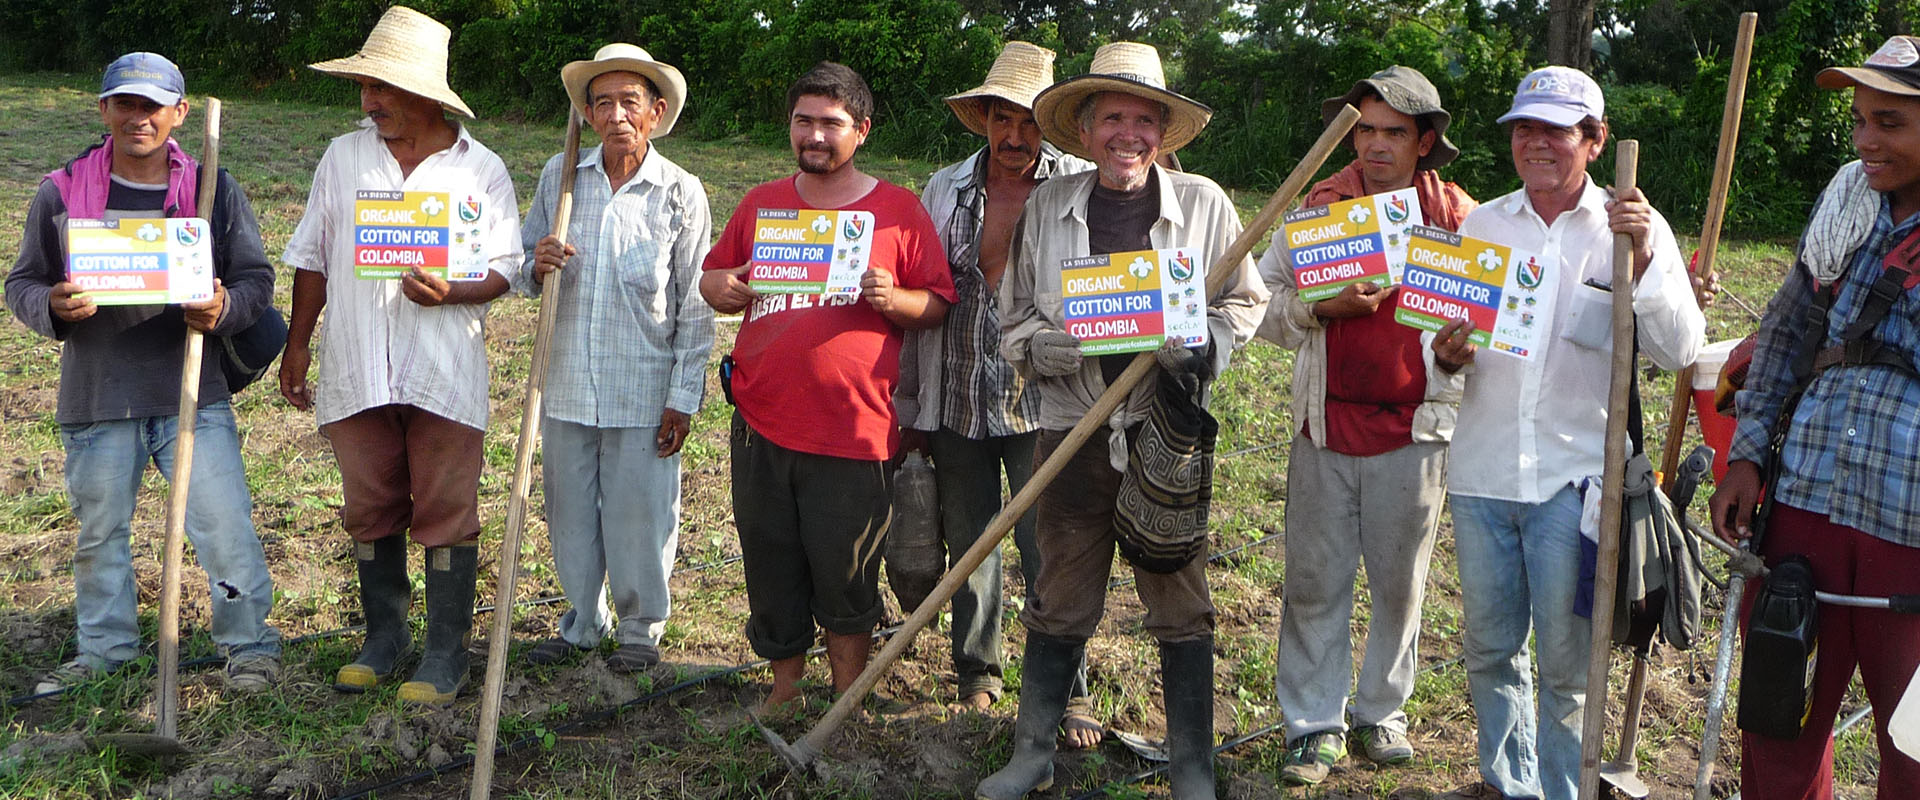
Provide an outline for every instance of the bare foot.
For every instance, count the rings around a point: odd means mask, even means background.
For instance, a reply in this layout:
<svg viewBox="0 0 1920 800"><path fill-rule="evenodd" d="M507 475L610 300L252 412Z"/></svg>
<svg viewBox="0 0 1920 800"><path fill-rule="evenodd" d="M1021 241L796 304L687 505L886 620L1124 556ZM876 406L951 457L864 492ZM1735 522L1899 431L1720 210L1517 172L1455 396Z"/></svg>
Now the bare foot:
<svg viewBox="0 0 1920 800"><path fill-rule="evenodd" d="M772 661L770 667L773 674L772 688L757 708L756 713L765 716L786 712L801 695L798 683L805 671L805 656L803 654Z"/></svg>
<svg viewBox="0 0 1920 800"><path fill-rule="evenodd" d="M771 717L783 715L793 710L801 697L801 693L796 685L790 684L783 687L776 684L756 708L754 713L763 717Z"/></svg>
<svg viewBox="0 0 1920 800"><path fill-rule="evenodd" d="M990 692L984 691L976 691L961 698L956 705L961 711L984 712L992 706L994 698Z"/></svg>
<svg viewBox="0 0 1920 800"><path fill-rule="evenodd" d="M1064 717L1060 725L1061 743L1068 750L1084 750L1093 748L1099 745L1104 736L1104 728L1095 718L1085 712L1069 711Z"/></svg>

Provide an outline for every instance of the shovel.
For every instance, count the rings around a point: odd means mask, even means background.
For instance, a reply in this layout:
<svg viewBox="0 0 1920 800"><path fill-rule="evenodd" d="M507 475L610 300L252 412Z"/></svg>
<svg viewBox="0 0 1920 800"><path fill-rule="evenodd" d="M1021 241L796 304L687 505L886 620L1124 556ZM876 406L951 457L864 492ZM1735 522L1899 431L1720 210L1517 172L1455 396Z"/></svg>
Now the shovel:
<svg viewBox="0 0 1920 800"><path fill-rule="evenodd" d="M158 638L157 699L157 720L155 733L114 733L95 736L88 741L95 749L114 748L118 751L157 758L174 757L188 752L177 736L179 705L179 632L181 569L184 546L184 530L192 462L204 339L202 332L188 325L183 362L164 549L163 574ZM216 98L207 98L203 163L197 194L197 211L210 219L218 181L218 157L221 102Z"/></svg>
<svg viewBox="0 0 1920 800"><path fill-rule="evenodd" d="M888 669L903 655L917 633L930 623L960 586L985 559L1087 439L1128 396L1133 386L1156 367L1153 352L1139 353L1123 373L1114 380L1043 465L1039 463L1026 484L989 523L965 554L951 567L929 597L920 604L896 634L798 744L791 744L763 725L759 730L795 774L809 774L828 740L873 689ZM1306 155L1208 274L1207 296L1211 297L1238 271L1236 264L1266 234L1356 122L1360 112L1348 105L1327 127Z"/></svg>

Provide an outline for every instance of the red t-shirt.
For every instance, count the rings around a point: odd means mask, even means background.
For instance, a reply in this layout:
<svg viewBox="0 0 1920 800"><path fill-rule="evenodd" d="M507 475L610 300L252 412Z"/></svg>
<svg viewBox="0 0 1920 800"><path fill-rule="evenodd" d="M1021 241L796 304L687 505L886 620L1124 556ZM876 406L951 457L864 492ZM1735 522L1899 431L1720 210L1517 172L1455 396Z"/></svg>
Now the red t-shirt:
<svg viewBox="0 0 1920 800"><path fill-rule="evenodd" d="M883 460L891 457L897 445L897 422L891 398L897 378L902 331L859 297L812 295L767 295L750 305L735 341L732 386L737 409L754 430L779 446L802 452L860 460ZM882 180L866 197L842 207L874 213L875 229L869 265L891 273L899 287L930 290L950 303L957 298L946 258L931 221L915 194ZM760 185L747 192L702 264L704 270L731 269L749 262L759 209L813 209L801 199L792 176Z"/></svg>

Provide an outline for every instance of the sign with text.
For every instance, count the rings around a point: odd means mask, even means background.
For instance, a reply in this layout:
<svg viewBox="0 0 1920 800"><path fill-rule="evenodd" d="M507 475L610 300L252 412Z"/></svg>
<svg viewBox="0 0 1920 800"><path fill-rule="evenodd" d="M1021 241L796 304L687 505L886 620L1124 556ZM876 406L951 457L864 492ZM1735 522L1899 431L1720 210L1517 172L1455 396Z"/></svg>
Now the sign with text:
<svg viewBox="0 0 1920 800"><path fill-rule="evenodd" d="M857 210L760 209L757 213L748 284L760 294L824 294L832 296L858 296L859 282L871 258L876 217L870 212Z"/></svg>
<svg viewBox="0 0 1920 800"><path fill-rule="evenodd" d="M1080 339L1082 352L1091 355L1157 350L1168 336L1179 337L1188 348L1207 343L1207 303L1204 264L1196 252L1186 247L1156 250L1132 251L1063 260L1061 275L1066 332Z"/></svg>
<svg viewBox="0 0 1920 800"><path fill-rule="evenodd" d="M129 218L113 221L75 219L67 221L67 280L78 285L98 305L174 304L207 300L213 297L214 267L209 223L201 218Z"/></svg>
<svg viewBox="0 0 1920 800"><path fill-rule="evenodd" d="M1410 229L1406 268L1396 302L1395 321L1423 330L1436 331L1454 318L1470 318L1475 327L1468 340L1479 346L1520 358L1532 358L1551 327L1552 309L1559 278L1557 271L1548 269L1536 255L1510 247L1433 228L1417 226Z"/></svg>
<svg viewBox="0 0 1920 800"><path fill-rule="evenodd" d="M1406 260L1407 230L1422 219L1416 190L1409 188L1286 213L1283 231L1300 301L1310 303L1336 296L1347 286L1364 280L1385 287L1399 283Z"/></svg>
<svg viewBox="0 0 1920 800"><path fill-rule="evenodd" d="M487 198L477 193L374 190L356 190L354 208L354 276L364 279L396 279L410 273L415 266L434 276L451 281L481 280L488 277L480 224Z"/></svg>

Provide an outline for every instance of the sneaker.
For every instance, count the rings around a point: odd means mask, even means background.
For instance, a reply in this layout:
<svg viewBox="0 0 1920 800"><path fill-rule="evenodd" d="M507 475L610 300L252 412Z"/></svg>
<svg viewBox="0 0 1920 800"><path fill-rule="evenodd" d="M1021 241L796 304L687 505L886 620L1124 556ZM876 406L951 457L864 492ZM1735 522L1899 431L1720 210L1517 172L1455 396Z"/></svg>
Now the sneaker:
<svg viewBox="0 0 1920 800"><path fill-rule="evenodd" d="M77 657L59 666L35 685L34 694L41 695L63 691L73 686L91 681L103 676L112 670L97 667L85 657Z"/></svg>
<svg viewBox="0 0 1920 800"><path fill-rule="evenodd" d="M1280 771L1280 780L1288 785L1312 785L1320 783L1328 777L1332 767L1346 757L1345 737L1338 731L1323 731L1304 736L1289 743L1289 751Z"/></svg>
<svg viewBox="0 0 1920 800"><path fill-rule="evenodd" d="M231 655L226 666L226 685L229 690L245 693L255 693L274 687L280 680L282 669L281 660L277 654L261 653Z"/></svg>
<svg viewBox="0 0 1920 800"><path fill-rule="evenodd" d="M1479 781L1439 796L1439 800L1505 800L1505 796L1496 788L1490 784L1483 781Z"/></svg>
<svg viewBox="0 0 1920 800"><path fill-rule="evenodd" d="M617 673L631 673L647 670L658 664L661 659L661 653L657 645L643 643L621 644L612 655L607 656L605 663L610 670Z"/></svg>
<svg viewBox="0 0 1920 800"><path fill-rule="evenodd" d="M535 665L546 666L557 664L570 660L576 653L586 649L577 647L559 636L537 642L525 652L524 658L527 662Z"/></svg>
<svg viewBox="0 0 1920 800"><path fill-rule="evenodd" d="M1404 733L1387 727L1370 725L1357 727L1350 732L1349 739L1357 744L1357 748L1368 760L1377 764L1390 765L1404 764L1413 758L1414 750Z"/></svg>

